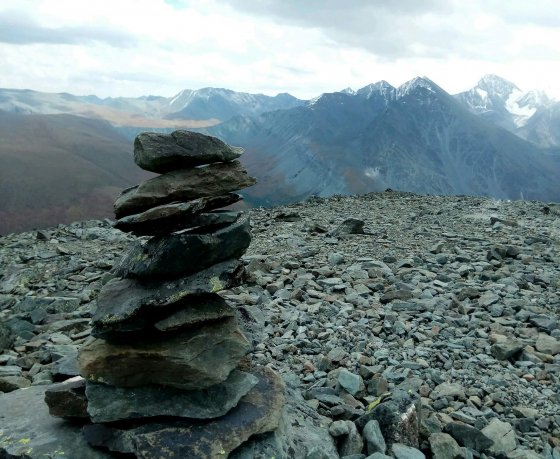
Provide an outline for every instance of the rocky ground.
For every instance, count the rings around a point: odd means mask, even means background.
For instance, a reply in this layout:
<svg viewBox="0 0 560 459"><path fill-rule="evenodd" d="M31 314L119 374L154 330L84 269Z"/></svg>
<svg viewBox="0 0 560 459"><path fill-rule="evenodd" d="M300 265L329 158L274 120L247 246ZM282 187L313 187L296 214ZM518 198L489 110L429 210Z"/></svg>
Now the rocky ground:
<svg viewBox="0 0 560 459"><path fill-rule="evenodd" d="M316 199L284 207L251 210L254 241L244 258L248 274L247 285L221 293L236 308L254 346L253 362L272 366L303 394L309 407L323 416L341 456L384 457L379 433L363 426L363 416L405 393L421 405L420 448L428 457L560 458L560 207L536 202L507 202L481 198L422 196L387 191L363 196ZM111 277L111 268L134 238L111 227L110 221L90 221L38 231L0 237L0 393L63 380L75 373L74 359L79 345L89 336L91 311L101 285ZM0 450L16 440L2 432L10 421L9 414L0 412ZM418 451L395 446L389 454L399 458L422 457ZM25 457L25 441L18 457Z"/></svg>

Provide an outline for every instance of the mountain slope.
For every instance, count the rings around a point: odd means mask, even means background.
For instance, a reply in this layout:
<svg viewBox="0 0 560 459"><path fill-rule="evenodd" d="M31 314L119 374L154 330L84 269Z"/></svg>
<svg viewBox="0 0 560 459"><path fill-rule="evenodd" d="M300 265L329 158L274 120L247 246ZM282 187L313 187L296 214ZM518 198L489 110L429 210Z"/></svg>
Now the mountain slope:
<svg viewBox="0 0 560 459"><path fill-rule="evenodd" d="M557 184L560 173L558 158L547 154L532 144L470 113L459 102L427 78L416 78L396 89L382 83L364 88L353 94L349 92L326 94L301 107L265 114L255 118L237 118L208 130L230 142L247 148L243 160L252 174L260 178L260 183L246 192L257 203L286 202L315 194L322 195L356 193L378 190L386 186L400 190L434 194L467 194L493 196L498 198L560 200L560 188Z"/></svg>
<svg viewBox="0 0 560 459"><path fill-rule="evenodd" d="M68 115L25 115L0 112L0 197L0 234L62 223L66 223L85 218L112 217L112 203L122 188L132 185L149 176L134 165L132 158L132 147L129 141L120 135L107 122Z"/></svg>
<svg viewBox="0 0 560 459"><path fill-rule="evenodd" d="M512 83L496 75L485 75L473 89L454 95L468 110L484 119L504 128L524 139L543 147L560 146L560 135L558 131L560 124L560 102L552 100L542 91L532 91L524 92Z"/></svg>

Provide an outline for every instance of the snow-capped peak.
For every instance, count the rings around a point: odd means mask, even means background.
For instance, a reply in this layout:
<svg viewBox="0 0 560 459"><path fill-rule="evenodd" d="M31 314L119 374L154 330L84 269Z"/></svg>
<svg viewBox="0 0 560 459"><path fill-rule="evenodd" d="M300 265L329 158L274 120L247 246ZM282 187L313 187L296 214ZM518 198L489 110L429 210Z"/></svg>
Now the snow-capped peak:
<svg viewBox="0 0 560 459"><path fill-rule="evenodd" d="M434 93L441 88L437 85L427 77L415 77L398 87L397 92L397 97L399 98L407 95L413 91L418 88L423 88L429 91Z"/></svg>
<svg viewBox="0 0 560 459"><path fill-rule="evenodd" d="M496 75L491 74L487 74L479 80L476 87L487 92L491 97L498 97L504 100L508 98L514 91L521 91L516 85L509 81L503 78Z"/></svg>
<svg viewBox="0 0 560 459"><path fill-rule="evenodd" d="M348 87L340 91L339 92L350 95L356 95L356 91L351 88L352 87Z"/></svg>
<svg viewBox="0 0 560 459"><path fill-rule="evenodd" d="M374 93L387 95L386 94L395 90L396 89L385 80L380 81L367 85L357 91L356 94L367 99L371 97Z"/></svg>

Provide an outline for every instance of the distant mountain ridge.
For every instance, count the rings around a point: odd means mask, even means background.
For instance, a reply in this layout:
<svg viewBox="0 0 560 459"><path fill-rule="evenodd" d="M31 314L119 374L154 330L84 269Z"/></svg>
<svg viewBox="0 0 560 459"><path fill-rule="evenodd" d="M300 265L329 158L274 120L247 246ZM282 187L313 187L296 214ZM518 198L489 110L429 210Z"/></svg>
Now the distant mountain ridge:
<svg viewBox="0 0 560 459"><path fill-rule="evenodd" d="M237 115L256 115L269 111L291 108L305 102L285 93L279 94L273 97L260 94L243 93L221 88L205 88L197 90L184 90L172 97L155 96L106 98L102 99L96 96L77 96L66 93L47 93L29 90L5 89L0 88L0 111L27 114L71 114L104 118L116 125L126 125L127 121L144 122L148 128L152 122L157 127L176 127L184 121L198 127L216 124ZM121 120L117 119L120 114Z"/></svg>
<svg viewBox="0 0 560 459"><path fill-rule="evenodd" d="M560 102L550 99L544 91L534 90L524 92L514 84L496 75L485 75L474 88L454 96L472 112L480 116L484 119L502 127L525 139L544 147L560 146Z"/></svg>
<svg viewBox="0 0 560 459"><path fill-rule="evenodd" d="M560 199L558 156L554 156L471 113L462 103L426 77L413 79L396 88L383 81L355 91L326 93L302 106L287 110L264 114L253 118L239 117L208 129L209 132L247 149L244 160L251 173L264 178L248 194L256 203L268 205L278 201L286 202L317 194L323 196L374 191L389 187L402 190L434 194L475 194L510 199Z"/></svg>
<svg viewBox="0 0 560 459"><path fill-rule="evenodd" d="M532 199L560 202L560 104L537 91L524 93L511 82L489 74L482 78L474 89L452 96L427 77L416 77L396 88L383 80L356 90L350 88L321 95L306 102L284 93L273 97L215 88L182 91L173 97L106 98L43 93L27 90L0 89L0 192L7 198L0 202L0 233L70 221L76 219L112 216L110 203L120 189L137 183L144 176L132 162L132 140L138 132L149 130L168 132L179 128L204 131L247 150L241 159L252 175L258 178L258 184L246 190L247 203L255 205L276 205L304 199L312 195L357 194L389 188L427 194L462 194L491 196L502 199Z"/></svg>

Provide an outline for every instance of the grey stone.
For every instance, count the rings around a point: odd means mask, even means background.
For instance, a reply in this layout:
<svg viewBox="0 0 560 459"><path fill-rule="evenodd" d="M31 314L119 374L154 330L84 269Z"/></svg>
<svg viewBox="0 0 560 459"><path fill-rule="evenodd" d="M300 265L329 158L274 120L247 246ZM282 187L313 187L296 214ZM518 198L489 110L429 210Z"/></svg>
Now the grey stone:
<svg viewBox="0 0 560 459"><path fill-rule="evenodd" d="M542 333L539 335L535 346L538 351L543 353L552 355L556 355L560 353L560 341L546 334Z"/></svg>
<svg viewBox="0 0 560 459"><path fill-rule="evenodd" d="M137 244L123 257L115 268L116 275L124 278L155 279L171 279L191 274L203 270L228 259L242 257L251 242L250 223L248 215L244 215L235 222L216 231L195 233L189 232L174 233L169 235L152 238L144 244Z"/></svg>
<svg viewBox="0 0 560 459"><path fill-rule="evenodd" d="M221 196L234 191L242 189L255 184L255 179L247 175L246 171L238 161L226 163L217 163L202 168L176 170L151 179L136 186L123 191L115 203L115 214L118 219L126 216L139 213L157 206L177 201L187 201L204 197L212 197Z"/></svg>
<svg viewBox="0 0 560 459"><path fill-rule="evenodd" d="M53 386L49 386L45 393L45 402L48 406L50 415L52 416L71 419L90 419L87 411L88 401L85 393L86 381L80 377L75 377Z"/></svg>
<svg viewBox="0 0 560 459"><path fill-rule="evenodd" d="M0 375L0 393L6 393L14 391L20 389L29 387L32 383L28 379L22 376L13 375L9 376L4 376Z"/></svg>
<svg viewBox="0 0 560 459"><path fill-rule="evenodd" d="M392 445L392 450L393 454L396 459L425 459L425 455L417 449L400 443L396 443Z"/></svg>
<svg viewBox="0 0 560 459"><path fill-rule="evenodd" d="M145 424L127 429L101 424L86 425L83 429L84 435L88 442L94 446L107 448L115 452L134 454L138 457L152 458L157 457L170 457L196 459L216 459L227 457L234 450L254 435L263 434L278 428L284 402L284 388L281 378L270 369L262 368L254 371L260 381L246 396L242 398L236 407L223 416L204 423L181 420L172 420Z"/></svg>
<svg viewBox="0 0 560 459"><path fill-rule="evenodd" d="M0 457L28 459L43 459L47 458L58 459L78 458L83 459L110 459L111 455L103 451L89 447L81 432L81 425L68 422L62 419L53 417L49 414L48 407L44 402L45 392L50 386L34 386L27 389L0 395Z"/></svg>
<svg viewBox="0 0 560 459"><path fill-rule="evenodd" d="M86 387L87 409L92 421L96 423L104 423L127 419L134 419L161 416L168 416L198 419L209 419L225 415L229 410L236 406L240 399L248 393L258 382L258 377L234 369L224 382L199 390L183 390L159 386L150 386L126 388L105 385L88 382Z"/></svg>
<svg viewBox="0 0 560 459"><path fill-rule="evenodd" d="M138 235L160 235L188 228L199 226L209 226L234 222L235 213L223 212L206 213L211 210L230 205L242 199L239 194L227 194L222 196L201 198L186 202L177 202L154 207L140 213L127 216L117 220L114 226L121 231L128 232Z"/></svg>
<svg viewBox="0 0 560 459"><path fill-rule="evenodd" d="M358 454L362 452L363 446L363 440L355 424L351 421L346 421L349 430L348 434L340 438L338 446L338 450L341 457L354 454Z"/></svg>
<svg viewBox="0 0 560 459"><path fill-rule="evenodd" d="M198 296L216 292L228 288L239 285L243 271L243 264L237 260L228 260L189 276L172 281L166 281L159 283L143 283L133 279L113 279L104 285L98 297L97 305L92 318L93 329L92 334L99 337L106 337L123 333L143 330L150 326L153 317L161 319L180 308L188 308L189 304L196 304Z"/></svg>
<svg viewBox="0 0 560 459"><path fill-rule="evenodd" d="M330 435L336 438L339 437L344 436L349 434L349 427L346 421L342 420L338 420L331 423L329 427L329 431Z"/></svg>
<svg viewBox="0 0 560 459"><path fill-rule="evenodd" d="M186 307L154 323L154 328L160 331L165 332L176 330L195 325L235 316L235 310L228 305L223 298L215 294L208 294L199 296L191 300Z"/></svg>
<svg viewBox="0 0 560 459"><path fill-rule="evenodd" d="M493 441L493 445L488 448L489 452L496 455L501 454L508 453L514 450L517 446L516 436L512 425L502 421L497 418L493 418L487 426L482 431L482 433Z"/></svg>
<svg viewBox="0 0 560 459"><path fill-rule="evenodd" d="M524 346L523 344L512 339L508 339L508 340L500 342L495 343L491 348L491 354L498 360L507 360L514 357L523 350Z"/></svg>
<svg viewBox="0 0 560 459"><path fill-rule="evenodd" d="M11 347L14 341L14 337L12 333L12 329L6 324L0 321L0 352Z"/></svg>
<svg viewBox="0 0 560 459"><path fill-rule="evenodd" d="M433 455L433 459L462 459L465 457L462 450L454 439L449 435L445 433L432 433L429 438L430 447Z"/></svg>
<svg viewBox="0 0 560 459"><path fill-rule="evenodd" d="M353 218L348 218L341 223L332 233L333 236L337 236L351 234L364 234L364 221L359 219Z"/></svg>
<svg viewBox="0 0 560 459"><path fill-rule="evenodd" d="M362 433L366 443L367 449L368 454L372 454L377 452L384 453L386 452L386 444L381 431L379 424L377 420L370 420L365 426Z"/></svg>
<svg viewBox="0 0 560 459"><path fill-rule="evenodd" d="M342 388L352 395L356 395L358 392L363 391L365 387L361 377L358 375L352 373L346 369L342 369L339 373L338 378L338 382Z"/></svg>
<svg viewBox="0 0 560 459"><path fill-rule="evenodd" d="M172 170L190 168L201 165L234 160L242 154L243 149L231 147L217 138L195 132L183 130L178 130L168 134L152 132L145 132L138 135L134 142L134 159L137 165L143 169L154 172L161 173L167 172Z"/></svg>
<svg viewBox="0 0 560 459"><path fill-rule="evenodd" d="M364 415L359 417L355 422L359 430L363 430L368 422L377 419L387 446L390 450L392 443L401 443L418 446L419 442L419 404L415 394L401 393L395 392L392 399L382 402Z"/></svg>
<svg viewBox="0 0 560 459"><path fill-rule="evenodd" d="M286 384L286 401L278 428L271 432L250 439L238 448L230 455L230 459L283 458L289 457L311 459L334 459L339 457L334 442L326 427L328 419L320 415L306 403L299 390L299 377L292 373L288 373L284 377Z"/></svg>
<svg viewBox="0 0 560 459"><path fill-rule="evenodd" d="M225 380L249 349L249 344L238 328L234 318L229 318L175 334L167 338L133 343L127 342L111 343L101 339L91 339L80 348L78 362L80 373L86 380L124 387L133 387L154 384L164 385L187 390L202 389L220 383Z"/></svg>
<svg viewBox="0 0 560 459"><path fill-rule="evenodd" d="M445 425L444 431L449 434L461 445L476 451L485 451L493 444L493 440L483 433L483 432L476 428L467 424L453 422Z"/></svg>
<svg viewBox="0 0 560 459"><path fill-rule="evenodd" d="M446 397L465 399L465 393L464 389L460 384L456 383L449 383L445 382L438 385L434 389L430 394L430 398L435 399Z"/></svg>

